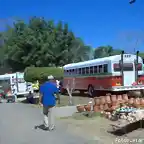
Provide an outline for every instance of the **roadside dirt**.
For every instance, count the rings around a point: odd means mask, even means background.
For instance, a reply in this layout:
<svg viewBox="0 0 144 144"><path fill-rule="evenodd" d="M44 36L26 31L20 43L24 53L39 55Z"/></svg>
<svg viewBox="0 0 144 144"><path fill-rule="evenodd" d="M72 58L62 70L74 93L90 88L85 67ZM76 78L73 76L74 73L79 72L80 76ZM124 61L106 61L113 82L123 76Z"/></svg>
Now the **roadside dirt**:
<svg viewBox="0 0 144 144"><path fill-rule="evenodd" d="M77 120L76 120L72 118L62 119L62 120L67 126L67 131L75 135L77 135L81 137L83 137L89 140L96 140L100 141L104 144L116 144L121 143L130 144L128 143L136 144L141 143L139 144L144 144L144 129L139 129L127 134L126 136L116 136L107 132L107 131L110 127L110 123L112 123L112 122L105 118L101 117L96 117L95 119Z"/></svg>

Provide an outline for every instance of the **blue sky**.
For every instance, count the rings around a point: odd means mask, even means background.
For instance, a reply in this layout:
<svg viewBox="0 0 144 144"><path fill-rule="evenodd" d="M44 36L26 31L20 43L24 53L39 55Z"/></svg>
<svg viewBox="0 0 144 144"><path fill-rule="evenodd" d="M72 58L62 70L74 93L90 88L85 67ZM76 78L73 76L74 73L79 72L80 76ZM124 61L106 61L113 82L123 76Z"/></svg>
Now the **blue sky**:
<svg viewBox="0 0 144 144"><path fill-rule="evenodd" d="M56 21L61 20L68 23L70 28L77 36L82 38L87 45L90 45L95 48L102 45L111 45L117 48L125 49L128 52L133 52L135 46L137 50L144 51L144 0L138 0L132 5L129 4L129 0L0 0L0 30L3 30L6 23L10 23L13 18L21 18L26 20L32 16L42 16L48 19L52 19ZM138 43L136 44L137 39Z"/></svg>

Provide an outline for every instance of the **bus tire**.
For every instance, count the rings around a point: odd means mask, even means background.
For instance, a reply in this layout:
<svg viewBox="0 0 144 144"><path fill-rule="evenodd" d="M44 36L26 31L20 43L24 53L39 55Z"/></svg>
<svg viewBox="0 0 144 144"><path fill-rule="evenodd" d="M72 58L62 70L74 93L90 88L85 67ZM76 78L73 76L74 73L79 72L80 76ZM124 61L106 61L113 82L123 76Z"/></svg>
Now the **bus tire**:
<svg viewBox="0 0 144 144"><path fill-rule="evenodd" d="M93 97L94 97L94 91L95 91L93 86L91 85L89 85L88 88L88 96Z"/></svg>

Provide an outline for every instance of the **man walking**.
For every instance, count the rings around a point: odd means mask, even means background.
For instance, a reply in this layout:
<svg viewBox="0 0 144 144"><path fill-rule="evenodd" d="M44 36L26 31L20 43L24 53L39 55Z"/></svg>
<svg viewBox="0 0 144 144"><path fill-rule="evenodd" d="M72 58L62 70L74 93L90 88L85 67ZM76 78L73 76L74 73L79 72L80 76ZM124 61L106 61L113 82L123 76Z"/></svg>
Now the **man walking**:
<svg viewBox="0 0 144 144"><path fill-rule="evenodd" d="M60 100L59 95L59 91L55 84L54 83L54 78L51 74L49 77L48 75L48 81L44 83L40 86L40 100L39 98L40 105L43 105L44 122L44 128L42 129L46 130L50 130L50 131L54 129L55 128L54 119L55 115L54 117L54 108L56 104L56 99L55 94L57 95L58 99L59 100Z"/></svg>

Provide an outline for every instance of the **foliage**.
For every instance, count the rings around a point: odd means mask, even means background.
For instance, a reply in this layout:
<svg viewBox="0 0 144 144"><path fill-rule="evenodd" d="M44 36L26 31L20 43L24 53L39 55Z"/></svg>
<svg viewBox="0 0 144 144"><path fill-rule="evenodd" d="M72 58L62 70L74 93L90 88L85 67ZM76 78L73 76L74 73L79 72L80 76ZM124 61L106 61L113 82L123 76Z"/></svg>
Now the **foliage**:
<svg viewBox="0 0 144 144"><path fill-rule="evenodd" d="M121 53L122 50L120 49L115 49L111 46L107 45L109 46L101 46L95 49L94 52L94 58L99 58L106 57L110 56L122 54ZM139 57L140 55L143 59L144 57L144 53L139 53Z"/></svg>
<svg viewBox="0 0 144 144"><path fill-rule="evenodd" d="M63 77L63 70L62 68L50 67L28 67L25 69L24 76L25 81L30 82L35 82L37 80L42 80L47 79L48 75L52 75L57 78Z"/></svg>
<svg viewBox="0 0 144 144"><path fill-rule="evenodd" d="M51 20L47 20L43 18L35 17L31 17L28 23L21 20L16 20L12 27L9 26L5 32L0 32L0 67L10 67L14 71L23 71L27 67L32 67L30 66L39 67L57 67L62 66L66 64L76 62L83 61L95 58L108 57L106 56L116 55L121 53L121 49L115 49L111 46L101 46L93 50L90 46L85 45L83 41L75 36L73 32L69 29L69 25L60 21L56 24ZM141 55L144 59L144 53L140 53L140 57Z"/></svg>
<svg viewBox="0 0 144 144"><path fill-rule="evenodd" d="M83 41L79 38L75 37L75 36L72 31L69 30L68 24L64 24L60 21L56 24L51 20L48 21L43 18L33 17L28 21L30 22L26 23L24 21L20 20L14 23L13 27L9 27L5 33L3 33L3 38L5 42L4 46L5 52L5 58L7 62L12 68L16 70L16 71L21 70L29 66L45 67L58 66L63 66L64 64L81 61L88 60L89 58L89 54L91 50L91 47L84 45Z"/></svg>

